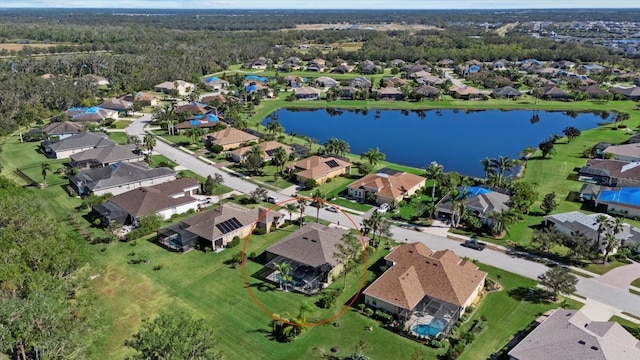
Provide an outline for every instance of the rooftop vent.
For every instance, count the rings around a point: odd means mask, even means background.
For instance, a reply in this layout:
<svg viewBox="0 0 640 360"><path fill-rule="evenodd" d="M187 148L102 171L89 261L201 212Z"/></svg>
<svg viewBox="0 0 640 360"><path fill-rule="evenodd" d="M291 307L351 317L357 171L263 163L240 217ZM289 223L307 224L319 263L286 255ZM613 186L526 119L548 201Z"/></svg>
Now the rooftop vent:
<svg viewBox="0 0 640 360"><path fill-rule="evenodd" d="M582 345L585 345L587 343L583 340L579 340L578 343Z"/></svg>
<svg viewBox="0 0 640 360"><path fill-rule="evenodd" d="M591 346L591 349L597 351L600 349L596 346Z"/></svg>

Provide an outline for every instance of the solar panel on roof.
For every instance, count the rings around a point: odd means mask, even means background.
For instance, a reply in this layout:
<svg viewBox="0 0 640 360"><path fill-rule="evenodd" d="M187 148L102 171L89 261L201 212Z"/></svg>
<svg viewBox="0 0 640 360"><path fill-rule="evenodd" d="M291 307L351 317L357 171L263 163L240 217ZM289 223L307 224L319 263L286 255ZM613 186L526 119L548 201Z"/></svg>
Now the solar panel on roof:
<svg viewBox="0 0 640 360"><path fill-rule="evenodd" d="M331 168L339 167L339 164L334 160L330 160L324 163Z"/></svg>
<svg viewBox="0 0 640 360"><path fill-rule="evenodd" d="M222 232L224 234L226 234L242 227L242 224L234 217L232 218L227 220L221 223L217 224L216 223L216 228Z"/></svg>
<svg viewBox="0 0 640 360"><path fill-rule="evenodd" d="M267 155L272 156L273 156L273 155L276 151L278 149L272 149L265 151Z"/></svg>

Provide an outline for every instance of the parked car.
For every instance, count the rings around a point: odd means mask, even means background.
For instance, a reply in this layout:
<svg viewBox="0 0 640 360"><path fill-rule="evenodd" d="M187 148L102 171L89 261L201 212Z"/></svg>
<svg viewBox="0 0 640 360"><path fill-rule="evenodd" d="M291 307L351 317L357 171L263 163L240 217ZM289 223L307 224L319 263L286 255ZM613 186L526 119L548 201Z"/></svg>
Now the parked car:
<svg viewBox="0 0 640 360"><path fill-rule="evenodd" d="M375 210L378 212L385 213L390 209L390 206L386 203L382 203L379 208Z"/></svg>
<svg viewBox="0 0 640 360"><path fill-rule="evenodd" d="M464 241L465 242L461 245L475 250L482 251L486 247L486 243L484 243L480 242L475 239L471 239Z"/></svg>
<svg viewBox="0 0 640 360"><path fill-rule="evenodd" d="M207 198L202 198L197 201L201 204L209 204L213 203L213 199L209 197L205 197Z"/></svg>
<svg viewBox="0 0 640 360"><path fill-rule="evenodd" d="M334 212L334 213L338 213L339 211L336 207L330 206L332 207L327 207L327 211Z"/></svg>
<svg viewBox="0 0 640 360"><path fill-rule="evenodd" d="M275 204L279 202L279 198L275 196L267 196L266 199L266 201L270 203Z"/></svg>

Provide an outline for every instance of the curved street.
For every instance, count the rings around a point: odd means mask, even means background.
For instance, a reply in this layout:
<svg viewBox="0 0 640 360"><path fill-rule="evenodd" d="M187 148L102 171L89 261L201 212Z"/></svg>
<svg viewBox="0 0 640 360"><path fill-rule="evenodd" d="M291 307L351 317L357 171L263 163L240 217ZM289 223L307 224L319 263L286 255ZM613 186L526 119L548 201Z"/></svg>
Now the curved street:
<svg viewBox="0 0 640 360"><path fill-rule="evenodd" d="M460 246L460 242L440 236L425 233L406 228L394 226L392 230L393 238L402 242L421 242L435 250L451 249L459 256L472 258L488 265L500 268L531 279L536 279L538 275L549 269L543 264L489 249L478 251ZM604 276L600 278L596 275L592 278L578 276L577 294L586 298L613 308L613 312L627 312L640 317L640 297L629 292L627 288L610 285L606 280L612 276ZM205 177L210 175L219 174L223 176L225 185L245 194L254 190L257 185L212 166L189 154L158 140L154 150L172 160L181 166ZM144 114L141 118L134 120L126 130L128 135L137 135L143 137L145 133L144 129L151 119L151 114ZM320 210L320 217L325 220L347 226L352 227L351 223L340 213L334 213L324 210ZM277 196L282 201L292 199L291 194L280 193L269 190L269 194ZM304 214L316 217L316 209L308 206ZM362 224L362 216L356 215L350 215L356 225Z"/></svg>

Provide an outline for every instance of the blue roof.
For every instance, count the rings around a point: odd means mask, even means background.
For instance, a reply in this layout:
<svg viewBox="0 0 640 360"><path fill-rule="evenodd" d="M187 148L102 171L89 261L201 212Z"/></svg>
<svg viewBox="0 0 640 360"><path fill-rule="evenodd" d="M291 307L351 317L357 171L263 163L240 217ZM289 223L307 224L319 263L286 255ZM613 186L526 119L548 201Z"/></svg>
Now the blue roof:
<svg viewBox="0 0 640 360"><path fill-rule="evenodd" d="M480 67L479 67L475 65L474 65L470 67L469 70L471 72L476 72L480 70Z"/></svg>
<svg viewBox="0 0 640 360"><path fill-rule="evenodd" d="M215 115L211 114L202 114L198 115L195 115L191 118L190 123L192 125L197 125L202 122L214 122L218 121L218 119Z"/></svg>
<svg viewBox="0 0 640 360"><path fill-rule="evenodd" d="M254 92L257 91L257 86L255 85L250 85L246 87L246 90L250 92Z"/></svg>
<svg viewBox="0 0 640 360"><path fill-rule="evenodd" d="M219 80L219 78L214 76L212 77L210 77L206 78L207 83L208 82L211 82Z"/></svg>
<svg viewBox="0 0 640 360"><path fill-rule="evenodd" d="M247 75L245 78L246 80L251 81L255 81L264 82L268 81L268 78L266 77L261 77L254 75Z"/></svg>
<svg viewBox="0 0 640 360"><path fill-rule="evenodd" d="M598 201L611 202L622 204L632 205L636 206L640 206L640 188L634 187L627 187L617 190L605 190L601 191L598 195Z"/></svg>
<svg viewBox="0 0 640 360"><path fill-rule="evenodd" d="M467 197L470 198L483 194L491 193L493 191L488 189L480 187L467 187L466 190Z"/></svg>
<svg viewBox="0 0 640 360"><path fill-rule="evenodd" d="M100 108L98 107L92 107L87 109L86 108L85 113L90 114L95 114L99 112L100 110Z"/></svg>
<svg viewBox="0 0 640 360"><path fill-rule="evenodd" d="M189 124L191 125L189 126L198 126L200 123L200 121L196 119L197 120L190 120Z"/></svg>

